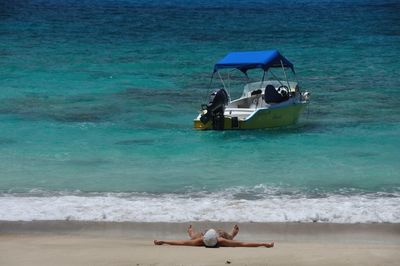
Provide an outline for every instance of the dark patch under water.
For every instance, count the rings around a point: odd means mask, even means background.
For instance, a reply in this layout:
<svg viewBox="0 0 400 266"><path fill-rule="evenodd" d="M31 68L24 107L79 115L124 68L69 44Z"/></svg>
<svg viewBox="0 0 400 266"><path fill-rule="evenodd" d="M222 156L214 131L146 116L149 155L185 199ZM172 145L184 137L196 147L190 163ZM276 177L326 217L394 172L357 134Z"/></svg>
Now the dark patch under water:
<svg viewBox="0 0 400 266"><path fill-rule="evenodd" d="M150 145L154 144L156 140L152 139L129 139L131 140L127 140L119 141L115 142L116 145Z"/></svg>
<svg viewBox="0 0 400 266"><path fill-rule="evenodd" d="M87 166L87 167L100 166L104 165L111 162L111 161L103 159L99 158L100 159L83 159L77 160L79 159L68 160L67 163L72 165Z"/></svg>
<svg viewBox="0 0 400 266"><path fill-rule="evenodd" d="M13 144L17 143L17 141L13 139L5 138L0 138L0 145L4 145Z"/></svg>

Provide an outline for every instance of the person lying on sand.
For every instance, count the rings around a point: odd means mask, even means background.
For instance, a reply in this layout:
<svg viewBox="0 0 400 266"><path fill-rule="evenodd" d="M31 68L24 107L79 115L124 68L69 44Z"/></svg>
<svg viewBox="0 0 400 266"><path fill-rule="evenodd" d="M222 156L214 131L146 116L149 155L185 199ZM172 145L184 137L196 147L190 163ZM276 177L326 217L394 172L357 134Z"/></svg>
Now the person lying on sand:
<svg viewBox="0 0 400 266"><path fill-rule="evenodd" d="M191 224L187 230L190 240L154 240L154 245L161 245L165 244L170 245L193 246L203 246L211 248L224 247L258 247L262 246L264 247L271 248L274 246L274 242L269 243L265 242L244 242L233 240L239 232L239 228L236 224L232 229L230 233L220 230L210 229L203 233L195 233Z"/></svg>

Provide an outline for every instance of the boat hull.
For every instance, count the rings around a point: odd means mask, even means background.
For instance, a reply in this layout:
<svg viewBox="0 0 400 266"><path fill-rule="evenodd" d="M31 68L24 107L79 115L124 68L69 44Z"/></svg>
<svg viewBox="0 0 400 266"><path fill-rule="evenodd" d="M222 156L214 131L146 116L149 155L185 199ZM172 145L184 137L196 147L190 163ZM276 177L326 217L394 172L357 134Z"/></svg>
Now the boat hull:
<svg viewBox="0 0 400 266"><path fill-rule="evenodd" d="M307 104L304 102L281 107L273 108L263 108L255 110L251 115L244 119L237 119L234 114L224 116L224 130L254 129L259 129L281 127L288 126L296 124L301 114L304 110ZM194 121L194 128L201 130L209 130L213 129L212 122L209 121L208 123L204 124L200 121L198 116Z"/></svg>

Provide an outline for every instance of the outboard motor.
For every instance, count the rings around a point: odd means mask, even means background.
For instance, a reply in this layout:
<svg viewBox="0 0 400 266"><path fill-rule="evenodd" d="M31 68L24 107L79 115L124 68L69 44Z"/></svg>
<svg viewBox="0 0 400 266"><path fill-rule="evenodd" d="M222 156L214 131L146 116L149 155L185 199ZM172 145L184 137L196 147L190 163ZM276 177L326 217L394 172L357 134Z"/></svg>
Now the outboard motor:
<svg viewBox="0 0 400 266"><path fill-rule="evenodd" d="M227 91L222 88L213 92L210 96L208 104L202 104L202 114L199 120L204 124L208 123L211 119L213 129L218 130L224 130L224 113L225 107L229 101L229 97Z"/></svg>

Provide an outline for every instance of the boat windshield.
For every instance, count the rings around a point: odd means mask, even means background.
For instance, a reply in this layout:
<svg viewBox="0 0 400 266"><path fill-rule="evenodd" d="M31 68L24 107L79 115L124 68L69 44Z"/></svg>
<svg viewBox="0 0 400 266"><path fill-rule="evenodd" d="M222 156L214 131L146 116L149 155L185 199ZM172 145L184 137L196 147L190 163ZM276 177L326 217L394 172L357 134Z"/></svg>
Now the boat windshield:
<svg viewBox="0 0 400 266"><path fill-rule="evenodd" d="M243 87L247 84L260 84L256 86L259 86L263 84L268 84L272 82L278 86L286 86L290 89L293 85L293 82L296 81L297 86L297 80L296 76L294 72L290 71L292 69L283 67L284 68L271 68L267 71L249 71L245 73L236 69L231 69L228 71L218 71L214 73L213 77L217 78L220 82L213 83L212 81L210 84L210 89L217 89L222 87L227 90L231 97L232 98L236 98L246 94L243 90Z"/></svg>

